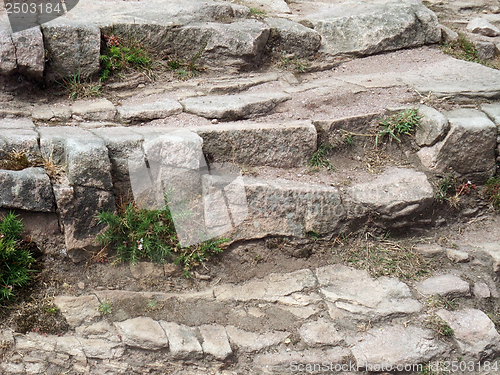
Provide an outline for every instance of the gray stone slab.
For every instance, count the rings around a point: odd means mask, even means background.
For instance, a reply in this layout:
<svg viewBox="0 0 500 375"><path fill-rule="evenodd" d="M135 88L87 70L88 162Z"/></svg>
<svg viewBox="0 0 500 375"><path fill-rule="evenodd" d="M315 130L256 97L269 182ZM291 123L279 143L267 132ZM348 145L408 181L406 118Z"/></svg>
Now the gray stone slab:
<svg viewBox="0 0 500 375"><path fill-rule="evenodd" d="M275 331L259 333L245 331L233 326L227 326L226 329L230 342L244 352L254 352L273 346L277 345L285 340L285 339L290 333L281 331Z"/></svg>
<svg viewBox="0 0 500 375"><path fill-rule="evenodd" d="M158 322L148 317L139 317L130 319L120 322L115 322L114 324L122 338L123 343L130 346L148 350L157 350L168 346L168 340L164 330L162 328Z"/></svg>
<svg viewBox="0 0 500 375"><path fill-rule="evenodd" d="M0 207L16 209L21 209L29 211L46 212L53 212L55 209L55 202L50 180L44 169L40 168L28 168L20 171L0 170Z"/></svg>
<svg viewBox="0 0 500 375"><path fill-rule="evenodd" d="M259 93L243 94L220 96L207 96L187 98L181 101L185 111L197 115L207 118L212 119L235 120L249 118L262 115L267 114L279 104L283 102L291 99L291 96L284 93L277 92L273 93Z"/></svg>
<svg viewBox="0 0 500 375"><path fill-rule="evenodd" d="M500 243L496 242L493 242L489 243L481 243L476 245L479 250L484 252L490 256L492 261L492 269L494 273L500 273Z"/></svg>
<svg viewBox="0 0 500 375"><path fill-rule="evenodd" d="M146 121L161 118L165 118L172 115L178 114L182 112L182 107L180 103L174 100L160 96L152 96L138 99L133 98L123 102L122 105L117 107L120 120L124 122L139 121Z"/></svg>
<svg viewBox="0 0 500 375"><path fill-rule="evenodd" d="M480 17L476 17L469 22L466 27L467 31L477 34L479 34L490 37L495 37L500 35L500 29L495 26L489 22L485 19Z"/></svg>
<svg viewBox="0 0 500 375"><path fill-rule="evenodd" d="M81 344L86 357L89 358L93 358L107 360L120 358L124 354L125 348L124 344L109 341L101 339L86 339L80 338L79 340Z"/></svg>
<svg viewBox="0 0 500 375"><path fill-rule="evenodd" d="M455 311L439 310L436 314L440 317L452 328L454 333L453 339L457 344L460 350L460 354L464 356L464 360L470 359L474 360L478 360L486 358L496 358L500 352L500 334L497 332L494 324L486 314L480 310L468 308L460 311Z"/></svg>
<svg viewBox="0 0 500 375"><path fill-rule="evenodd" d="M203 150L210 160L218 162L233 162L249 166L264 165L279 167L293 167L305 164L315 150L317 139L315 127L309 121L296 121L296 122L272 124L260 123L248 123L242 124L236 123L197 127L191 129L203 138Z"/></svg>
<svg viewBox="0 0 500 375"><path fill-rule="evenodd" d="M117 111L115 107L109 100L105 99L100 99L96 100L83 100L77 101L71 105L72 114L81 118L85 120L96 121L110 121L114 119Z"/></svg>
<svg viewBox="0 0 500 375"><path fill-rule="evenodd" d="M32 155L39 153L39 148L38 141L39 137L38 133L34 130L23 128L16 128L12 129L6 128L8 129L1 129L0 134L0 139L2 139L5 145L2 149L5 152L20 151L24 151Z"/></svg>
<svg viewBox="0 0 500 375"><path fill-rule="evenodd" d="M99 317L100 315L98 308L100 304L96 296L92 295L87 296L74 297L70 296L59 296L55 297L54 302L65 318L68 323L72 328L76 327L85 322L89 322L95 318Z"/></svg>
<svg viewBox="0 0 500 375"><path fill-rule="evenodd" d="M322 318L315 321L306 323L302 325L299 329L299 333L305 342L309 346L319 346L326 345L335 346L341 343L344 338L342 334L338 332L333 323L329 322Z"/></svg>
<svg viewBox="0 0 500 375"><path fill-rule="evenodd" d="M27 77L38 80L42 80L45 67L45 50L43 40L43 38L40 27L35 27L17 32L12 35L12 41L14 45L16 54L17 68L18 72Z"/></svg>
<svg viewBox="0 0 500 375"><path fill-rule="evenodd" d="M457 276L448 274L448 275L435 276L420 282L415 286L418 292L425 296L434 295L440 295L444 297L461 297L470 295L470 287L468 283Z"/></svg>
<svg viewBox="0 0 500 375"><path fill-rule="evenodd" d="M231 349L226 331L224 327L219 325L214 324L212 325L203 325L199 327L199 329L202 339L202 345L203 351L206 355L210 355L219 360L224 360L233 353Z"/></svg>
<svg viewBox="0 0 500 375"><path fill-rule="evenodd" d="M321 45L321 35L316 31L303 25L293 21L281 18L275 18L269 17L264 20L271 28L271 34L266 46L266 48L275 53L279 53L292 54L298 57L306 57L311 56L317 53Z"/></svg>
<svg viewBox="0 0 500 375"><path fill-rule="evenodd" d="M491 120L500 128L500 103L494 103L490 104L482 104L481 106L481 110L486 113Z"/></svg>
<svg viewBox="0 0 500 375"><path fill-rule="evenodd" d="M188 327L183 325L179 325L173 322L160 321L161 327L165 330L169 343L170 352L173 357L177 359L192 359L201 358L203 355L203 350L196 336L196 332L195 328Z"/></svg>
<svg viewBox="0 0 500 375"><path fill-rule="evenodd" d="M8 76L15 72L17 68L17 63L16 52L15 47L12 40L12 35L7 21L4 23L0 23L0 74Z"/></svg>
<svg viewBox="0 0 500 375"><path fill-rule="evenodd" d="M443 140L447 133L450 127L448 120L442 113L428 106L419 106L418 115L422 117L415 133L415 141L420 146L432 146L437 142Z"/></svg>
<svg viewBox="0 0 500 375"><path fill-rule="evenodd" d="M0 129L16 129L31 130L35 130L35 126L32 120L28 118L1 118L0 121Z"/></svg>

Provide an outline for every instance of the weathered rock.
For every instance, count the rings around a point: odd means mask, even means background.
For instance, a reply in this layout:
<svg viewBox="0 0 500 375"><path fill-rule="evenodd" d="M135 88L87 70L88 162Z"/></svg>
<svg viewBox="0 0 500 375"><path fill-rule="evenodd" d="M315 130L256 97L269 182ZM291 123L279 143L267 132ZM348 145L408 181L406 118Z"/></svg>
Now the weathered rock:
<svg viewBox="0 0 500 375"><path fill-rule="evenodd" d="M448 120L443 114L430 107L422 105L418 111L418 115L422 117L415 133L415 141L420 146L433 146L437 142L443 140L450 127Z"/></svg>
<svg viewBox="0 0 500 375"><path fill-rule="evenodd" d="M79 360L86 360L81 343L76 337L72 336L62 336L56 338L56 342L55 351L57 352L67 354L79 358Z"/></svg>
<svg viewBox="0 0 500 375"><path fill-rule="evenodd" d="M15 50L18 72L30 78L40 80L42 79L45 66L45 52L42 33L39 27L36 27L17 32L11 35Z"/></svg>
<svg viewBox="0 0 500 375"><path fill-rule="evenodd" d="M195 328L193 328L171 322L160 321L161 327L165 330L168 340L171 354L174 358L181 359L193 359L202 357L203 351L201 346L196 336Z"/></svg>
<svg viewBox="0 0 500 375"><path fill-rule="evenodd" d="M470 260L470 256L467 252L453 249L446 249L446 254L447 258L456 263L462 263L467 262Z"/></svg>
<svg viewBox="0 0 500 375"><path fill-rule="evenodd" d="M103 338L109 341L121 342L115 327L105 320L103 320L89 325L84 324L80 325L75 328L75 332L80 335L86 338L94 339Z"/></svg>
<svg viewBox="0 0 500 375"><path fill-rule="evenodd" d="M454 333L453 338L460 350L460 354L464 356L464 359L481 360L496 358L500 350L500 334L496 331L494 323L490 319L484 312L476 309L466 309L459 311L455 311L439 310L436 314L441 318L452 328Z"/></svg>
<svg viewBox="0 0 500 375"><path fill-rule="evenodd" d="M496 103L492 104L482 104L481 106L481 110L487 114L488 116L498 127L500 130L500 105L499 103Z"/></svg>
<svg viewBox="0 0 500 375"><path fill-rule="evenodd" d="M203 150L208 159L219 162L233 162L249 166L264 165L279 167L292 167L302 165L308 160L316 149L316 132L314 126L310 122L300 121L291 123L275 124L265 124L260 123L250 124L221 124L214 126L203 126L191 129L203 138Z"/></svg>
<svg viewBox="0 0 500 375"><path fill-rule="evenodd" d="M445 173L450 172L450 169L466 177L474 178L481 182L489 178L495 170L495 153L497 130L496 125L483 113L479 111L471 109L458 109L446 113L450 123L450 131L444 140L436 144L430 148L424 148L417 152L423 165L432 171L439 173Z"/></svg>
<svg viewBox="0 0 500 375"><path fill-rule="evenodd" d="M459 37L458 33L443 25L440 25L441 31L441 40L446 43L450 43L458 41Z"/></svg>
<svg viewBox="0 0 500 375"><path fill-rule="evenodd" d="M7 208L15 208L29 211L46 212L53 212L55 208L55 202L49 177L43 168L28 168L20 171L0 170L0 207Z"/></svg>
<svg viewBox="0 0 500 375"><path fill-rule="evenodd" d="M459 297L466 296L470 295L470 287L468 283L457 276L448 274L448 275L435 276L427 279L418 283L416 286L417 291L422 294L426 296L431 295L440 295L444 297Z"/></svg>
<svg viewBox="0 0 500 375"><path fill-rule="evenodd" d="M352 347L352 353L357 363L358 368L364 368L368 371L381 371L379 366L386 366L391 365L395 368L402 365L413 364L424 363L445 352L447 348L440 342L434 339L431 331L413 326L408 326L396 325L394 326L385 326L381 328L374 328L361 335L360 341ZM378 370L374 367L378 365Z"/></svg>
<svg viewBox="0 0 500 375"><path fill-rule="evenodd" d="M239 301L264 300L272 302L276 301L281 297L286 296L292 293L301 291L305 288L314 287L317 283L312 271L305 269L286 274L270 274L262 279L252 280L239 285L233 285L229 284L216 287L214 291L214 295L217 300L223 301L234 300Z"/></svg>
<svg viewBox="0 0 500 375"><path fill-rule="evenodd" d="M333 120L334 121L321 120L312 121L317 130L318 136L318 144L334 144L339 141L336 134L335 136L335 131L340 129L355 133L364 131L368 126L371 121L381 117L381 113L370 113L368 114L356 115Z"/></svg>
<svg viewBox="0 0 500 375"><path fill-rule="evenodd" d="M339 333L333 324L329 322L324 319L319 319L315 321L303 324L299 329L299 333L307 345L312 346L330 345L333 346L337 345L343 341L343 335Z"/></svg>
<svg viewBox="0 0 500 375"><path fill-rule="evenodd" d="M199 52L202 51L199 62L215 70L234 71L253 68L260 63L265 45L269 37L270 28L262 22L250 19L245 19L228 24L214 23L203 23L186 25L178 30L172 42L172 46L175 52L181 56L190 60Z"/></svg>
<svg viewBox="0 0 500 375"><path fill-rule="evenodd" d="M79 23L61 18L56 22L45 23L41 26L44 39L44 45L51 63L47 63L45 75L48 81L52 81L59 80L63 77L71 77L77 75L82 79L99 71L100 67L100 51L101 33L99 27L91 24Z"/></svg>
<svg viewBox="0 0 500 375"><path fill-rule="evenodd" d="M478 249L484 252L490 256L492 260L492 264L493 272L496 273L500 273L500 243L497 243L493 242L491 243L483 243L476 245Z"/></svg>
<svg viewBox="0 0 500 375"><path fill-rule="evenodd" d="M308 57L317 53L321 45L321 35L314 30L292 21L281 18L273 18L269 17L264 20L271 28L271 33L266 46L272 53L281 53L292 54L298 57Z"/></svg>
<svg viewBox="0 0 500 375"><path fill-rule="evenodd" d="M401 1L382 1L375 4L367 1L348 2L323 8L320 12L307 17L314 25L314 29L320 33L323 39L324 50L330 54L349 53L367 55L388 51L417 46L429 43L438 43L441 38L441 32L436 15L419 2L409 3Z"/></svg>
<svg viewBox="0 0 500 375"><path fill-rule="evenodd" d="M279 13L291 13L290 9L286 1L282 0L245 0L245 5L261 10L264 12Z"/></svg>
<svg viewBox="0 0 500 375"><path fill-rule="evenodd" d="M480 299L484 299L492 297L491 296L491 292L487 284L483 282L476 282L473 287L473 294L476 298Z"/></svg>
<svg viewBox="0 0 500 375"><path fill-rule="evenodd" d="M413 249L415 252L420 254L426 257L435 257L441 255L445 252L444 248L437 244L417 244Z"/></svg>
<svg viewBox="0 0 500 375"><path fill-rule="evenodd" d="M276 331L259 333L249 332L245 331L233 326L226 326L227 335L228 335L231 343L236 346L242 351L247 352L255 352L265 348L279 344L290 334L286 332Z"/></svg>
<svg viewBox="0 0 500 375"><path fill-rule="evenodd" d="M494 58L496 53L496 46L494 43L486 41L475 41L474 44L475 47L477 52L477 58L485 60L489 60Z"/></svg>
<svg viewBox="0 0 500 375"><path fill-rule="evenodd" d="M494 37L500 35L500 29L499 29L483 18L477 17L470 21L467 26L467 30L473 33L480 34L485 36Z"/></svg>
<svg viewBox="0 0 500 375"><path fill-rule="evenodd" d="M0 24L0 75L11 75L17 68L17 62L15 46L14 46L11 33L8 24Z"/></svg>
<svg viewBox="0 0 500 375"><path fill-rule="evenodd" d="M233 353L229 343L228 338L226 331L224 327L219 325L201 325L199 329L202 339L202 345L203 351L206 355L210 355L219 360L224 360Z"/></svg>
<svg viewBox="0 0 500 375"><path fill-rule="evenodd" d="M120 120L125 122L140 121L146 121L161 118L165 118L182 112L182 105L176 101L160 95L154 95L138 99L133 98L123 102L122 105L117 107Z"/></svg>
<svg viewBox="0 0 500 375"><path fill-rule="evenodd" d="M124 354L125 348L123 344L100 339L86 339L80 338L79 340L82 346L82 348L87 358L108 359L112 359L119 358Z"/></svg>
<svg viewBox="0 0 500 375"><path fill-rule="evenodd" d="M348 317L358 320L369 320L374 321L388 318L394 316L418 312L422 309L422 305L412 298L410 290L408 286L395 278L381 277L375 280L370 277L366 271L355 269L341 265L334 265L317 268L316 273L323 294L329 302L330 315L333 320Z"/></svg>
<svg viewBox="0 0 500 375"><path fill-rule="evenodd" d="M235 120L249 118L267 114L279 104L290 99L291 96L284 93L276 92L274 93L259 93L243 94L220 96L207 96L187 98L181 101L185 111L191 113L211 119L215 118L226 120Z"/></svg>
<svg viewBox="0 0 500 375"><path fill-rule="evenodd" d="M39 138L38 134L35 130L35 124L28 118L4 118L0 120L0 144L2 145L0 151L0 157L4 157L8 153L14 151L24 151L33 156L39 153L39 149L38 142Z"/></svg>
<svg viewBox="0 0 500 375"><path fill-rule="evenodd" d="M88 322L97 317L100 316L98 309L100 303L96 296L92 295L87 296L76 297L64 296L58 296L54 298L54 303L62 313L68 323L72 328L78 326L84 322Z"/></svg>
<svg viewBox="0 0 500 375"><path fill-rule="evenodd" d="M80 100L71 105L72 114L80 117L85 120L94 121L110 121L114 119L116 114L116 108L109 100L105 99L100 99L91 101L85 100Z"/></svg>
<svg viewBox="0 0 500 375"><path fill-rule="evenodd" d="M329 186L303 184L284 180L267 181L250 178L243 178L247 196L248 215L243 223L239 226L233 236L235 238L260 238L270 235L289 235L300 236L310 231L321 233L333 232L338 229L341 221L346 216L346 210L342 203L340 195L337 188Z"/></svg>
<svg viewBox="0 0 500 375"><path fill-rule="evenodd" d="M168 340L166 335L159 323L148 317L138 317L133 319L129 319L121 322L115 322L114 324L122 338L123 343L129 346L150 350L157 350L168 346Z"/></svg>
<svg viewBox="0 0 500 375"><path fill-rule="evenodd" d="M432 204L434 200L434 193L432 187L424 173L409 169L391 167L386 170L386 171L374 180L370 182L358 184L348 189L348 193L356 204L360 205L379 214L384 218L389 219L395 219L421 212Z"/></svg>

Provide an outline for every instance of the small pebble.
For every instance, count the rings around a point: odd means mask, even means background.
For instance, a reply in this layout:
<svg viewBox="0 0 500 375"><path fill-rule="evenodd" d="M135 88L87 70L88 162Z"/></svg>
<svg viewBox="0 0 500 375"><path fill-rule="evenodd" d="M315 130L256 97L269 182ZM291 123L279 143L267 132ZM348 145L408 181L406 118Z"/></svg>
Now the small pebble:
<svg viewBox="0 0 500 375"><path fill-rule="evenodd" d="M218 124L218 119L212 119L211 123L214 124Z"/></svg>
<svg viewBox="0 0 500 375"><path fill-rule="evenodd" d="M85 283L83 282L79 282L77 285L79 289L83 290L85 287Z"/></svg>

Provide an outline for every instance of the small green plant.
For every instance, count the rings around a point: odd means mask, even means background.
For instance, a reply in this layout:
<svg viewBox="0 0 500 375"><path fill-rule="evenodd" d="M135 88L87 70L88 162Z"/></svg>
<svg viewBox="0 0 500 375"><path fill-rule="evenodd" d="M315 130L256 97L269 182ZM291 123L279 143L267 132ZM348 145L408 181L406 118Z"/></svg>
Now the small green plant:
<svg viewBox="0 0 500 375"><path fill-rule="evenodd" d="M265 11L254 8L249 8L250 14L253 17L258 18L262 18L266 17L267 13Z"/></svg>
<svg viewBox="0 0 500 375"><path fill-rule="evenodd" d="M108 299L104 300L106 301L101 302L101 303L98 307L98 311L103 315L107 315L112 313L112 306Z"/></svg>
<svg viewBox="0 0 500 375"><path fill-rule="evenodd" d="M402 134L403 135L409 135L418 127L421 118L418 114L418 108L414 108L408 109L392 115L385 119L380 119L378 123L382 128L376 136L376 144L378 144L378 140L386 135L390 136L390 139L394 139L399 142L401 142L400 138Z"/></svg>
<svg viewBox="0 0 500 375"><path fill-rule="evenodd" d="M306 236L314 240L315 241L319 240L319 239L321 236L321 234L317 232L313 231L308 231L307 233L306 231Z"/></svg>
<svg viewBox="0 0 500 375"><path fill-rule="evenodd" d="M449 200L450 198L450 190L454 188L456 181L453 175L451 174L447 174L442 178L440 179L437 185L437 189L436 193L435 198L439 203L442 203Z"/></svg>
<svg viewBox="0 0 500 375"><path fill-rule="evenodd" d="M172 59L167 61L167 68L172 71L174 76L179 79L183 80L198 76L200 71L203 69L201 66L197 65L197 61L199 60L209 42L205 42L202 46L192 58L187 62L181 58Z"/></svg>
<svg viewBox="0 0 500 375"><path fill-rule="evenodd" d="M444 52L458 59L478 63L489 67L495 69L500 69L500 60L483 60L478 57L478 53L476 48L472 42L462 33L458 33L458 40L446 43L442 43L441 47Z"/></svg>
<svg viewBox="0 0 500 375"><path fill-rule="evenodd" d="M27 284L30 279L31 267L34 260L29 250L22 245L20 235L23 229L22 223L13 212L9 212L0 222L0 300L6 300L14 296L14 293L17 287L21 287Z"/></svg>
<svg viewBox="0 0 500 375"><path fill-rule="evenodd" d="M44 306L43 309L46 313L51 314L57 314L58 310L59 311L57 306L53 305L49 306Z"/></svg>
<svg viewBox="0 0 500 375"><path fill-rule="evenodd" d="M182 249L179 249L177 258L173 262L183 267L183 276L187 277L191 277L190 270L199 265L203 262L207 260L211 257L224 251L222 245L229 240L225 238L220 239L211 239L200 244L195 246Z"/></svg>
<svg viewBox="0 0 500 375"><path fill-rule="evenodd" d="M292 70L300 73L304 73L308 67L309 65L305 60L301 59L298 58L296 54L292 58L288 57L283 57L279 65L280 68L284 70Z"/></svg>
<svg viewBox="0 0 500 375"><path fill-rule="evenodd" d="M154 299L149 299L151 300L147 300L146 305L146 310L151 311L157 308L158 304L158 301Z"/></svg>
<svg viewBox="0 0 500 375"><path fill-rule="evenodd" d="M330 169L334 167L328 159L328 157L331 152L335 147L334 145L326 144L321 144L318 148L313 154L309 161L309 165L314 168L320 168L324 167Z"/></svg>
<svg viewBox="0 0 500 375"><path fill-rule="evenodd" d="M489 198L490 201L493 205L495 209L500 210L500 174L499 176L493 177L488 180L486 184L486 193Z"/></svg>
<svg viewBox="0 0 500 375"><path fill-rule="evenodd" d="M80 67L77 72L73 76L63 77L59 83L65 90L67 92L70 99L80 99L82 98L100 96L101 92L102 85L101 80L94 82L90 75L84 76L83 77Z"/></svg>
<svg viewBox="0 0 500 375"><path fill-rule="evenodd" d="M111 75L126 69L142 71L146 71L152 67L153 63L153 59L150 53L140 46L138 42L131 40L124 41L123 39L115 35L104 35L106 46L104 52L100 57L101 67L101 73L100 77L103 81L109 78Z"/></svg>

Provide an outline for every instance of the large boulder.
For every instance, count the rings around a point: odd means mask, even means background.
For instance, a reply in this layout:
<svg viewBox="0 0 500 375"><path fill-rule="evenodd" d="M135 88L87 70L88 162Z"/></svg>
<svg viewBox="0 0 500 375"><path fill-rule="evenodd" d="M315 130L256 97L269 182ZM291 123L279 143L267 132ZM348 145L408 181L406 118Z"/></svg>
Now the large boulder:
<svg viewBox="0 0 500 375"><path fill-rule="evenodd" d="M436 143L433 147L421 149L418 153L423 165L431 171L438 173L446 173L452 171L462 176L482 182L488 179L495 171L495 152L497 133L497 126L482 112L472 109L458 109L446 113L450 126L449 133L443 141Z"/></svg>
<svg viewBox="0 0 500 375"><path fill-rule="evenodd" d="M316 31L293 21L281 18L266 18L265 21L271 28L271 33L266 48L270 50L271 53L281 53L292 54L298 57L306 57L311 56L317 53L321 45L321 35Z"/></svg>
<svg viewBox="0 0 500 375"><path fill-rule="evenodd" d="M324 51L331 54L339 54L344 53L360 55L369 55L382 52L418 46L430 43L438 43L441 38L441 32L436 15L418 1L392 0L379 1L375 2L367 0L355 2L345 2L322 8L319 12L307 16L308 20L312 22L315 30L319 32L323 38Z"/></svg>
<svg viewBox="0 0 500 375"><path fill-rule="evenodd" d="M449 129L449 123L447 118L441 113L433 108L423 105L418 109L418 115L422 117L415 134L415 141L420 146L433 146L437 142L443 139L446 135Z"/></svg>

